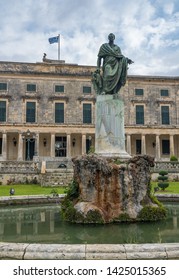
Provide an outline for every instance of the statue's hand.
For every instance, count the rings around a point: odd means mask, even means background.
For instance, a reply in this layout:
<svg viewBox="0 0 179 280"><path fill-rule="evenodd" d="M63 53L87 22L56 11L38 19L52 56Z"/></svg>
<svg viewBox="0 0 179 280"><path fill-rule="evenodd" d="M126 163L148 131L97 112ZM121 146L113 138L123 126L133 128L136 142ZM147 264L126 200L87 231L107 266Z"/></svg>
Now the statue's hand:
<svg viewBox="0 0 179 280"><path fill-rule="evenodd" d="M130 64L134 63L134 61L130 60L132 59L127 58L127 63Z"/></svg>
<svg viewBox="0 0 179 280"><path fill-rule="evenodd" d="M100 67L97 67L95 71L95 73L101 74L100 73Z"/></svg>

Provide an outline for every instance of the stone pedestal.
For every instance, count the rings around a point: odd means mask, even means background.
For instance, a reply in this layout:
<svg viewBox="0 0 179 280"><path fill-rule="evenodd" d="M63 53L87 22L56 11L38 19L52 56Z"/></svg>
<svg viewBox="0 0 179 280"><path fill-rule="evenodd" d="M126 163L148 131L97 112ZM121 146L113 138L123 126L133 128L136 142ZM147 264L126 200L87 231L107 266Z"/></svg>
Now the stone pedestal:
<svg viewBox="0 0 179 280"><path fill-rule="evenodd" d="M158 206L155 201L152 200L150 193L150 169L154 164L154 159L149 156L135 156L124 163L116 164L114 160L96 155L84 155L73 159L74 167L74 181L79 185L79 191L78 200L75 196L74 207L77 213L74 217L74 211L72 217L74 222L96 223L103 222L118 222L126 220L130 221L149 220L158 220L165 217L165 211ZM141 214L143 210L144 208L144 214Z"/></svg>
<svg viewBox="0 0 179 280"><path fill-rule="evenodd" d="M129 159L130 155L125 151L125 144L124 121L124 106L123 102L119 97L117 98L113 95L98 95L96 105L96 121L95 144L95 153L105 157L116 157L120 159Z"/></svg>

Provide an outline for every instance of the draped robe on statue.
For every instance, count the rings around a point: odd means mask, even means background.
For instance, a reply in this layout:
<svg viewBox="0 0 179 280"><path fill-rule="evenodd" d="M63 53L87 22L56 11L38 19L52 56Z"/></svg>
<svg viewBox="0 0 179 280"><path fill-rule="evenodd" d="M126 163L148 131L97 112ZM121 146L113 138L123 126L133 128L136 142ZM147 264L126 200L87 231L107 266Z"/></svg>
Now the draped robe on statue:
<svg viewBox="0 0 179 280"><path fill-rule="evenodd" d="M104 43L100 48L98 55L99 59L103 58L103 92L105 92L105 94L115 94L119 91L121 87L125 85L127 76L127 70L128 58L124 57L121 52L120 48L116 45L111 46L107 43Z"/></svg>

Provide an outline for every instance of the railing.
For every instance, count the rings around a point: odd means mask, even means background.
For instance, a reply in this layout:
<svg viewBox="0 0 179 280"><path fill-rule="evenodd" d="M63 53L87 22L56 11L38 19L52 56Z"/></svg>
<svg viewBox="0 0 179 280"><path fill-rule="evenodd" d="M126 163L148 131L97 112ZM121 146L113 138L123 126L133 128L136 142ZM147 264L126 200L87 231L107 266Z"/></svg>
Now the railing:
<svg viewBox="0 0 179 280"><path fill-rule="evenodd" d="M39 173L41 168L41 164L40 162L26 161L0 161L0 173L33 173L37 174Z"/></svg>
<svg viewBox="0 0 179 280"><path fill-rule="evenodd" d="M0 173L33 173L37 174L40 173L41 169L41 161L0 161ZM162 170L165 170L170 173L179 173L179 162L176 162L168 161L166 162L155 162L155 167L151 168L151 172L156 173L157 173ZM63 160L65 159L58 161L47 161L46 164L46 168L49 169L54 169L59 168L60 170L60 164L64 164L66 165L66 169L72 169L72 162L68 160ZM63 167L62 165L61 168Z"/></svg>
<svg viewBox="0 0 179 280"><path fill-rule="evenodd" d="M179 172L179 162L173 161L174 162L170 161L166 161L168 162L155 162L155 166L153 167L151 171L154 172L158 172L162 170L164 170L171 173L175 173Z"/></svg>

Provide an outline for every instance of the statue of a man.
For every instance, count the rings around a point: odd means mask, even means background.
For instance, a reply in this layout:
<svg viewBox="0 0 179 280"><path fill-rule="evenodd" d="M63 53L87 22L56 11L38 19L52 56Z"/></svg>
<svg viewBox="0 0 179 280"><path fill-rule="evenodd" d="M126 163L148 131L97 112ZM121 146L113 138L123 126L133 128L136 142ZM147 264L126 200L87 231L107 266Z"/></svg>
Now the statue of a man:
<svg viewBox="0 0 179 280"><path fill-rule="evenodd" d="M95 73L100 73L101 62L103 58L102 72L102 76L101 78L102 80L101 85L99 88L98 82L93 78L92 80L97 94L117 94L121 87L125 85L127 76L127 72L128 64L130 64L134 62L123 55L122 55L120 47L114 44L115 34L111 33L108 35L109 43L106 43L102 44L99 50L97 64L97 69L94 73L93 77L95 77Z"/></svg>

